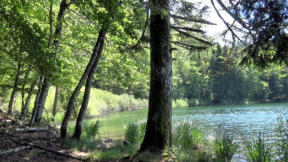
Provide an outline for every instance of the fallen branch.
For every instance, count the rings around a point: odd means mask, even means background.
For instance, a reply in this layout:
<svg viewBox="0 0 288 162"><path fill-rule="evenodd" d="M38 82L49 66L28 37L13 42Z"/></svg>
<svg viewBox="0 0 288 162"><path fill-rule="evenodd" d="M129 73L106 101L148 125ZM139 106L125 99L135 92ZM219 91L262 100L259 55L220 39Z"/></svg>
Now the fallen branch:
<svg viewBox="0 0 288 162"><path fill-rule="evenodd" d="M43 128L31 127L33 128L29 127L31 128L16 128L15 131L20 132L27 132L42 131L46 131L49 129L47 128Z"/></svg>
<svg viewBox="0 0 288 162"><path fill-rule="evenodd" d="M53 153L53 154L65 157L74 159L82 161L87 161L87 159L84 159L79 157L75 157L71 155L63 153L49 149L42 146L30 143L22 142L16 141L18 140L10 139L12 141L18 144L23 145L34 148L42 150L48 152Z"/></svg>
<svg viewBox="0 0 288 162"><path fill-rule="evenodd" d="M87 159L84 159L79 157L75 157L71 155L67 154L52 150L53 149L49 149L42 146L30 143L24 142L20 142L14 139L12 138L14 138L13 135L8 135L10 134L5 133L2 131L0 131L0 134L2 134L11 138L8 140L10 140L16 143L16 144L23 145L27 147L35 148L41 150L52 153L56 155L57 155L69 158L78 160L83 161L87 161Z"/></svg>
<svg viewBox="0 0 288 162"><path fill-rule="evenodd" d="M30 148L30 146L21 146L23 147L19 147L12 149L11 149L4 151L0 152L0 155L6 154L13 153L23 150Z"/></svg>

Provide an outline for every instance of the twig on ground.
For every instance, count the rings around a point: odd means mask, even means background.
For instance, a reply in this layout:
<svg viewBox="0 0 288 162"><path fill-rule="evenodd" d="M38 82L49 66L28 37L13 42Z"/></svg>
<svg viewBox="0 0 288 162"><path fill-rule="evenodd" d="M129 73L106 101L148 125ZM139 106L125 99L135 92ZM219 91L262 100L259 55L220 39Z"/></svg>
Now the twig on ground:
<svg viewBox="0 0 288 162"><path fill-rule="evenodd" d="M23 150L30 148L30 146L21 146L23 147L19 147L11 149L10 149L3 151L0 152L0 155L6 154L13 153Z"/></svg>

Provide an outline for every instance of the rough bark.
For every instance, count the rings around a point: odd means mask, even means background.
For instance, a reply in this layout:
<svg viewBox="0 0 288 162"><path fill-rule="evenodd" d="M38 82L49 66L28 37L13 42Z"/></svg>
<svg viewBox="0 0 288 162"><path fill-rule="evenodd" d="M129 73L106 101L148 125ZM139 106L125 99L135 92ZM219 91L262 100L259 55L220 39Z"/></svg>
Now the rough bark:
<svg viewBox="0 0 288 162"><path fill-rule="evenodd" d="M28 93L28 95L25 102L24 106L21 112L21 114L19 118L21 119L23 117L27 115L28 108L31 100L31 98L33 94L33 92L38 81L39 81L40 77L38 77L32 84Z"/></svg>
<svg viewBox="0 0 288 162"><path fill-rule="evenodd" d="M21 65L22 67L21 63L19 63L17 69L15 77L15 79L12 92L10 98L8 109L8 110L7 114L10 115L12 114L13 110L13 106L16 92L18 85L18 83L20 75Z"/></svg>
<svg viewBox="0 0 288 162"><path fill-rule="evenodd" d="M40 76L40 78L38 86L38 90L37 94L35 98L33 112L32 110L32 115L30 120L29 125L33 125L35 122L36 115L38 108L38 104L40 96L42 90L42 86L44 78L43 76Z"/></svg>
<svg viewBox="0 0 288 162"><path fill-rule="evenodd" d="M101 44L101 40L105 38L106 33L104 29L101 29L98 36L97 41L94 48L92 55L89 62L86 67L84 73L83 73L81 78L73 92L71 96L68 104L66 110L66 112L61 125L61 138L66 138L67 132L67 128L69 120L74 109L74 103L85 81L88 76L89 72L90 72L97 57Z"/></svg>
<svg viewBox="0 0 288 162"><path fill-rule="evenodd" d="M53 109L52 114L54 118L57 112L58 106L59 89L59 88L60 87L56 86L55 94L53 106Z"/></svg>
<svg viewBox="0 0 288 162"><path fill-rule="evenodd" d="M35 123L40 123L42 119L42 115L44 110L47 97L50 85L49 81L47 77L45 77L42 85L41 91L38 102L36 114L35 119Z"/></svg>
<svg viewBox="0 0 288 162"><path fill-rule="evenodd" d="M29 67L25 73L24 78L24 79L21 91L21 114L22 114L25 104L24 100L25 98L25 85L26 87L28 77L31 70L31 69L30 65Z"/></svg>
<svg viewBox="0 0 288 162"><path fill-rule="evenodd" d="M147 150L155 152L160 152L171 145L171 129L172 107L172 101L171 103L172 95L172 83L171 79L172 75L172 56L170 51L171 47L170 33L169 8L169 0L151 0L152 6L151 10L150 29L151 40L150 41L150 53L151 57L150 64L151 68L150 83L149 108L148 115L146 131L145 136L140 148L139 153Z"/></svg>
<svg viewBox="0 0 288 162"><path fill-rule="evenodd" d="M67 8L68 10L69 4L67 4L66 0L62 0L60 4L60 8L58 13L57 18L56 26L54 35L53 46L53 55L56 56L56 54L59 44L59 40L61 36L63 24L65 12Z"/></svg>
<svg viewBox="0 0 288 162"><path fill-rule="evenodd" d="M73 138L77 139L78 140L80 139L82 132L82 124L86 114L87 108L89 101L90 92L94 76L94 74L97 68L99 60L100 60L104 45L105 41L105 36L100 38L103 38L101 39L100 40L100 47L97 54L96 59L91 70L88 75L88 77L86 81L85 90L82 103L77 119L75 127L75 132L74 130Z"/></svg>
<svg viewBox="0 0 288 162"><path fill-rule="evenodd" d="M59 40L61 36L63 24L64 16L66 10L69 6L66 2L66 0L62 0L60 4L60 8L58 13L55 31L54 34L54 38L52 46L52 51L51 56L55 57L56 59L56 55L59 44ZM43 85L39 100L37 108L35 122L37 123L41 122L42 118L42 116L46 100L50 85L50 80L49 76L46 76L44 79ZM48 47L49 47L51 42L48 42ZM52 23L50 20L50 25L51 27ZM52 8L50 5L50 9ZM50 34L51 36L51 33Z"/></svg>

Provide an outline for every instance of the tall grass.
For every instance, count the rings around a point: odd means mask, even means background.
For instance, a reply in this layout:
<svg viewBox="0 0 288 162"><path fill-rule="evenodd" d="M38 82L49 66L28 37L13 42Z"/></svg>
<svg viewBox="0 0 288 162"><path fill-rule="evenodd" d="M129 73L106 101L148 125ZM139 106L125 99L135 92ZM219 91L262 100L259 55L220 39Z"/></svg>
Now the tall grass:
<svg viewBox="0 0 288 162"><path fill-rule="evenodd" d="M245 138L244 142L246 149L246 154L249 161L254 162L270 162L271 160L271 149L265 142L264 137L262 133L257 134L252 140L246 140Z"/></svg>
<svg viewBox="0 0 288 162"><path fill-rule="evenodd" d="M202 135L200 131L189 122L187 121L180 121L175 127L173 131L173 142L176 147L181 147L179 148L187 150L192 149L197 149L197 143L198 145L201 141L202 143Z"/></svg>
<svg viewBox="0 0 288 162"><path fill-rule="evenodd" d="M223 131L218 131L216 135L216 137L213 143L213 150L215 151L216 159L224 162L232 161L231 160L233 156L236 152L238 148L238 145L235 144L233 138L233 136L228 134L225 130Z"/></svg>
<svg viewBox="0 0 288 162"><path fill-rule="evenodd" d="M175 123L173 127L173 148L176 155L178 161L184 161L191 162L189 161L202 162L213 162L212 155L204 145L204 140L203 140L201 131L194 126L191 122L185 121L181 121L176 123Z"/></svg>
<svg viewBox="0 0 288 162"><path fill-rule="evenodd" d="M283 114L285 115L280 116L278 120L279 121L279 125L276 131L278 132L278 140L279 138L278 145L278 150L277 150L280 160L283 161L288 162L288 114Z"/></svg>
<svg viewBox="0 0 288 162"><path fill-rule="evenodd" d="M98 120L94 121L96 122L92 122L88 124L85 124L84 122L83 129L84 133L86 137L86 138L90 139L94 139L97 135L100 139L100 131L99 133L100 125L100 121Z"/></svg>
<svg viewBox="0 0 288 162"><path fill-rule="evenodd" d="M91 97L88 107L88 113L91 115L95 115L106 114L114 112L129 111L141 108L147 107L148 103L149 102L145 99L137 99L132 95L124 94L120 95L116 95L110 92L98 89L94 89L94 94L92 90Z"/></svg>
<svg viewBox="0 0 288 162"><path fill-rule="evenodd" d="M126 141L134 145L138 145L138 147L141 143L143 141L146 129L146 122L143 123L139 122L129 122L126 128L125 129L125 136L124 134L125 141Z"/></svg>
<svg viewBox="0 0 288 162"><path fill-rule="evenodd" d="M127 127L125 131L125 140L131 143L132 144L137 144L139 140L139 127L137 123L131 122L127 125Z"/></svg>

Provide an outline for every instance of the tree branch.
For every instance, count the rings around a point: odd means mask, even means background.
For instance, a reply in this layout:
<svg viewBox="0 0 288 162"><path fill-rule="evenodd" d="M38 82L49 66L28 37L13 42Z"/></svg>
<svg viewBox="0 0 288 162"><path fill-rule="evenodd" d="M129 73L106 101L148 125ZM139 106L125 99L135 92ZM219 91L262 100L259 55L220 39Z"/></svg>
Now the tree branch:
<svg viewBox="0 0 288 162"><path fill-rule="evenodd" d="M143 41L147 27L149 23L149 15L147 12L147 15L144 28L143 29L140 39L138 41L134 46L128 48L133 49L134 49L138 47L141 42Z"/></svg>
<svg viewBox="0 0 288 162"><path fill-rule="evenodd" d="M216 7L213 0L211 0L211 3L214 9L219 17L223 22L231 33L234 41L234 38L236 38L244 44L247 44L241 40L233 30L230 25L230 24L225 21L225 20L219 12Z"/></svg>
<svg viewBox="0 0 288 162"><path fill-rule="evenodd" d="M211 46L213 45L211 42L204 40L200 38L198 38L186 32L182 31L178 29L174 29L177 31L181 34L187 37L189 37L203 43Z"/></svg>
<svg viewBox="0 0 288 162"><path fill-rule="evenodd" d="M170 42L181 47L191 50L204 50L208 48L209 47L200 46L196 46L187 44L177 41L172 41Z"/></svg>
<svg viewBox="0 0 288 162"><path fill-rule="evenodd" d="M172 14L171 17L175 19L179 19L192 22L204 24L211 25L217 25L217 24L210 22L206 20L201 19L191 18L181 16Z"/></svg>
<svg viewBox="0 0 288 162"><path fill-rule="evenodd" d="M200 29L191 28L187 27L183 27L172 25L171 24L171 28L176 30L176 29L180 30L178 29L185 30L195 32L197 32L202 34L206 33L202 30Z"/></svg>
<svg viewBox="0 0 288 162"><path fill-rule="evenodd" d="M234 14L230 12L228 8L225 6L221 0L216 0L223 9L234 19L245 28L248 30L249 30L249 28L245 22L238 17L234 15ZM213 2L214 4L213 0L211 0Z"/></svg>

